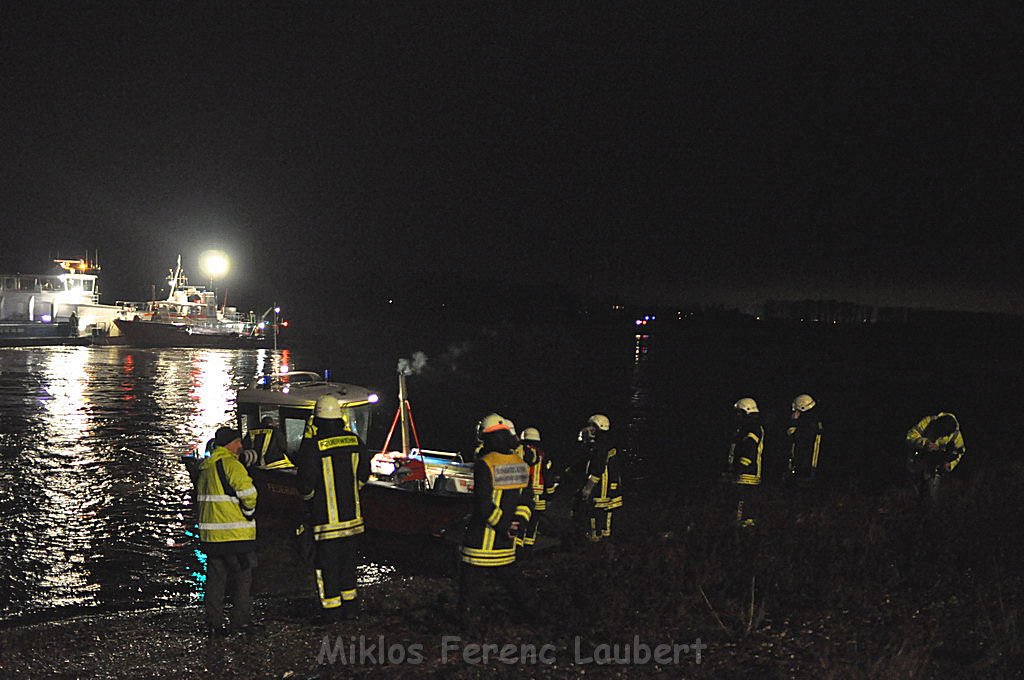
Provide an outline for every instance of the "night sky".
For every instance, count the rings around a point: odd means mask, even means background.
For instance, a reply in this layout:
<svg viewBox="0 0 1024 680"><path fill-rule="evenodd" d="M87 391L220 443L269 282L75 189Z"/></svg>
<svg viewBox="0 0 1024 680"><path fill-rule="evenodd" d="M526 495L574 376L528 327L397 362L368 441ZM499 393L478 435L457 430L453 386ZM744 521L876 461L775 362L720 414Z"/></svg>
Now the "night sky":
<svg viewBox="0 0 1024 680"><path fill-rule="evenodd" d="M813 8L806 3L160 3L5 3L0 6L0 262L4 271L38 270L47 256L99 250L106 302L144 297L181 252L193 270L203 249L220 247L236 260L225 286L244 303L362 289L378 294L394 282L427 273L558 284L587 296L613 295L650 304L748 303L765 299L844 298L863 302L1024 313L1018 261L1021 257L1022 46L1017 15L963 8L953 15L921 3L874 14L855 5Z"/></svg>

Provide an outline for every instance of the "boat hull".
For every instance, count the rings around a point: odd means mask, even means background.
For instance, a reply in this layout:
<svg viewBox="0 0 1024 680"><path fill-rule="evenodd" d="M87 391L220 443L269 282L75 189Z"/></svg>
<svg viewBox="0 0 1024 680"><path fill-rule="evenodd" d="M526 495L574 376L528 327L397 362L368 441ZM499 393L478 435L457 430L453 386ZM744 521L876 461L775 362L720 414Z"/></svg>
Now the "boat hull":
<svg viewBox="0 0 1024 680"><path fill-rule="evenodd" d="M185 325L139 320L129 320L117 319L115 323L126 344L134 347L159 348L183 347L188 348L215 348L232 349L269 347L267 338L243 336L232 332L214 332L196 329Z"/></svg>
<svg viewBox="0 0 1024 680"><path fill-rule="evenodd" d="M47 323L37 322L6 322L0 322L0 346L30 346L53 345L80 345L89 344L90 340L88 336L79 337L75 335L70 324L66 322Z"/></svg>
<svg viewBox="0 0 1024 680"><path fill-rule="evenodd" d="M457 494L437 493L426 490L408 489L372 481L364 486L360 495L361 509L367 529L410 535L441 535L453 529L460 529L464 518L472 511L472 494ZM259 513L273 514L278 519L292 519L297 523L303 520L305 508L295 485L295 475L285 471L254 469L249 471L257 488Z"/></svg>

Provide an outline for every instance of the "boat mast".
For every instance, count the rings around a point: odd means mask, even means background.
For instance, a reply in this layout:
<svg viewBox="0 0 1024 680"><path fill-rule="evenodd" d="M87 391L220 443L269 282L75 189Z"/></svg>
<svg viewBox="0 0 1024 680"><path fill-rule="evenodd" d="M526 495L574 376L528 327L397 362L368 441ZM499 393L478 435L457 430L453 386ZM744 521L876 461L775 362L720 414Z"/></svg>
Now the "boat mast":
<svg viewBox="0 0 1024 680"><path fill-rule="evenodd" d="M409 422L408 403L406 393L406 372L401 367L398 372L399 376L399 391L398 395L401 426L402 448L403 455L408 456L410 452L409 439Z"/></svg>
<svg viewBox="0 0 1024 680"><path fill-rule="evenodd" d="M168 301L173 300L181 275L181 255L178 253L176 268L168 278L170 289L167 298Z"/></svg>

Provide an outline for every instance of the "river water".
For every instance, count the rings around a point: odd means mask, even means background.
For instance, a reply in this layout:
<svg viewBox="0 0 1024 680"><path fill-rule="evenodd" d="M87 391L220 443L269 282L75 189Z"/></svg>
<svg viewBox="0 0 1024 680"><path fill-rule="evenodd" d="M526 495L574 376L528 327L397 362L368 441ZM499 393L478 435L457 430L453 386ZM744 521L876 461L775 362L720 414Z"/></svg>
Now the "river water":
<svg viewBox="0 0 1024 680"><path fill-rule="evenodd" d="M206 567L192 520L189 479L178 456L205 442L219 425L232 423L236 390L262 373L296 361L294 368L322 370L328 366L325 349L294 356L291 351L174 349L152 350L118 347L41 347L33 348L0 348L0 622L126 608L187 604L200 599ZM411 378L412 389L421 386L430 398L413 403L420 430L437 437L423 444L429 448L461 448L468 440L477 411L516 407L486 394L467 394L467 384L488 384L480 369L462 364L457 368L439 357L433 374ZM379 407L368 445L380 447L393 412L394 357L388 356L372 366L361 360L355 377L375 378L388 401ZM396 572L397 559L377 556L361 568L361 583L385 580ZM626 366L637 363L643 352L627 332L618 348ZM578 418L561 426L563 440L574 436ZM482 400L473 410L456 404L460 398ZM333 379L367 384L349 376L331 375Z"/></svg>
<svg viewBox="0 0 1024 680"><path fill-rule="evenodd" d="M190 482L177 457L206 438L220 424L230 422L236 387L281 360L268 351L185 350L141 350L111 347L0 348L0 600L0 618L56 610L186 601L201 590L203 563L196 547L189 500Z"/></svg>

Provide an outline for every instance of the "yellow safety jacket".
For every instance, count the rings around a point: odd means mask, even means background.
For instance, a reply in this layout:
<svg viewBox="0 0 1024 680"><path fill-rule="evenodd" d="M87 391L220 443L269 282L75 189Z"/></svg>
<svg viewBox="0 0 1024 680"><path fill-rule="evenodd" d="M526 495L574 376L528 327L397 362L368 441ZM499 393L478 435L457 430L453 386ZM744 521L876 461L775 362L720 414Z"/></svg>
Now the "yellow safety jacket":
<svg viewBox="0 0 1024 680"><path fill-rule="evenodd" d="M545 452L540 447L533 444L524 444L523 449L523 457L529 468L529 478L533 499L533 510L538 513L546 510L546 490L545 474L551 467L551 463L547 460Z"/></svg>
<svg viewBox="0 0 1024 680"><path fill-rule="evenodd" d="M956 417L951 413L942 412L937 414L926 416L908 431L906 437L907 443L916 450L924 452L926 448L926 444L930 441L936 444L939 450L946 452L950 459L948 461L950 471L957 466L965 454L965 443ZM933 421L946 416L951 417L956 426L952 433L932 439L928 439L925 434L928 427Z"/></svg>
<svg viewBox="0 0 1024 680"><path fill-rule="evenodd" d="M314 540L321 541L363 534L364 528L359 492L368 479L370 471L369 457L357 435L340 427L341 421L337 421L338 427L320 424L306 431L312 435L304 438L297 455L299 491L310 510Z"/></svg>
<svg viewBox="0 0 1024 680"><path fill-rule="evenodd" d="M741 485L760 485L762 478L762 456L764 441L764 430L761 425L744 421L736 431L729 449L728 461L734 483Z"/></svg>
<svg viewBox="0 0 1024 680"><path fill-rule="evenodd" d="M257 499L257 491L251 479L241 462L227 448L220 446L214 449L210 456L200 463L196 486L197 494L200 539L205 547L221 548L220 552L246 552L255 548L256 524L254 517Z"/></svg>
<svg viewBox="0 0 1024 680"><path fill-rule="evenodd" d="M515 563L515 543L509 532L513 521L529 522L532 514L532 501L528 467L520 455L491 452L478 458L474 465L474 506L461 549L461 558L463 562L477 566L496 567Z"/></svg>

